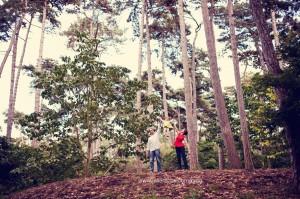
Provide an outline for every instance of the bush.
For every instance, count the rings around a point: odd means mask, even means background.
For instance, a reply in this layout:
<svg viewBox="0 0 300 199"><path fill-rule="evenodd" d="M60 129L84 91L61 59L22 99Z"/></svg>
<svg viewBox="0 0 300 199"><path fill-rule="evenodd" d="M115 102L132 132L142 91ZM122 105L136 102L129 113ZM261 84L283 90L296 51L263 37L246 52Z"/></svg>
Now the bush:
<svg viewBox="0 0 300 199"><path fill-rule="evenodd" d="M41 144L39 148L33 148L25 145L21 145L13 141L9 143L5 137L0 137L0 193L4 194L8 194L15 191L29 187L50 182L61 180L68 178L73 178L79 175L83 165L83 154L78 144L75 139L69 138L56 142L50 142L47 144Z"/></svg>
<svg viewBox="0 0 300 199"><path fill-rule="evenodd" d="M90 170L91 174L96 175L101 175L106 173L119 173L125 170L126 166L126 164L129 162L123 158L119 157L111 158L107 157L107 155L101 155L101 154L92 158L90 166Z"/></svg>
<svg viewBox="0 0 300 199"><path fill-rule="evenodd" d="M218 154L216 149L216 145L214 142L204 141L203 140L198 143L198 157L199 163L202 169L217 169L218 167Z"/></svg>
<svg viewBox="0 0 300 199"><path fill-rule="evenodd" d="M173 171L177 169L177 161L175 149L174 150L170 152L167 154L166 154L162 157L163 161L163 171Z"/></svg>

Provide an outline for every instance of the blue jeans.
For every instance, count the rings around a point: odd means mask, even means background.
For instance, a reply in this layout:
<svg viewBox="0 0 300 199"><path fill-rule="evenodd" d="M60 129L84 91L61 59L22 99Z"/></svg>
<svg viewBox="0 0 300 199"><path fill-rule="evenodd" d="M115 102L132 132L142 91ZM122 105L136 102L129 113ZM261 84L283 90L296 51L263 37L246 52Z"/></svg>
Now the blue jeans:
<svg viewBox="0 0 300 199"><path fill-rule="evenodd" d="M157 149L153 151L150 151L150 169L152 173L154 170L154 161L156 157L157 164L157 168L158 172L161 172L161 160L160 151L161 150Z"/></svg>
<svg viewBox="0 0 300 199"><path fill-rule="evenodd" d="M188 165L185 151L185 147L176 147L176 152L178 164L178 168L181 169L182 169L182 167L181 160L182 160L184 165L184 169L188 169Z"/></svg>

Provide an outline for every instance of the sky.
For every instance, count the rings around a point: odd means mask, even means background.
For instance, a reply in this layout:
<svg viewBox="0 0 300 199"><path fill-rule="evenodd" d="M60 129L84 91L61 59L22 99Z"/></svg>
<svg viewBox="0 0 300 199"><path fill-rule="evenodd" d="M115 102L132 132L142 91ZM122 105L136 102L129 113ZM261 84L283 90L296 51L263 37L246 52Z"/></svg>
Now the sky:
<svg viewBox="0 0 300 199"><path fill-rule="evenodd" d="M118 47L119 51L111 50L102 57L102 59L107 65L114 64L128 67L132 71L131 76L134 77L137 72L138 48L138 40L132 41L132 35L131 24L126 22L127 18L126 13L119 20L121 29L127 30L125 34L129 39L122 45ZM45 35L45 39L43 55L44 58L51 58L57 60L59 60L61 56L72 55L73 51L66 48L67 38L59 34L68 28L69 25L76 20L76 15L63 14L58 18L61 22L60 28L56 29L54 33L48 33ZM31 87L31 79L23 73L20 78L15 110L28 114L34 111L34 93ZM0 125L2 132L0 130L0 135L4 135L6 131L6 124L4 124L5 117L2 112L7 112L9 96L11 67L10 56L4 68L0 81ZM35 19L33 23L34 25L29 36L28 46L24 60L24 64L29 64L36 65L38 56L40 36L40 23ZM220 69L220 75L222 87L233 86L234 84L234 77L232 60L226 56L220 56L223 46L223 45L217 42L217 47L218 61ZM167 68L167 83L176 89L179 88L183 88L183 79L181 79L177 76L173 76ZM202 27L197 40L197 47L206 50L206 42L203 28ZM152 56L152 65L157 69L161 69L161 63L154 53ZM0 45L0 61L2 61L4 55L4 51L7 49L8 43L1 42ZM194 16L201 22L202 18L199 10ZM18 51L20 52L24 42L20 39ZM26 30L24 28L19 35L24 39ZM14 129L13 137L20 136L18 130ZM146 62L144 59L143 68L144 72L146 69ZM217 37L220 32L216 27L215 30ZM241 66L241 71L243 71L244 66ZM189 22L186 18L186 23L190 23Z"/></svg>

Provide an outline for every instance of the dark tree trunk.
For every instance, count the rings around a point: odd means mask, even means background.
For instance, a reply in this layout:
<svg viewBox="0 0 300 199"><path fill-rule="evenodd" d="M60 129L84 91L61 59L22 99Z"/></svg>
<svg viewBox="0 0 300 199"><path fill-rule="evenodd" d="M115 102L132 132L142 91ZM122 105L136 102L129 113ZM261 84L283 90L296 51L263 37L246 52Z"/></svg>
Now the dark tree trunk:
<svg viewBox="0 0 300 199"><path fill-rule="evenodd" d="M258 31L259 36L262 44L262 50L264 53L264 57L269 73L275 76L280 75L282 72L279 62L277 58L270 34L269 26L268 26L263 10L262 2L259 0L250 0L250 4L252 12ZM286 124L285 130L287 139L290 147L291 156L293 169L294 186L296 191L300 192L300 133L299 120L289 120ZM280 108L282 104L286 95L286 91L284 90L277 89L276 92L277 97Z"/></svg>

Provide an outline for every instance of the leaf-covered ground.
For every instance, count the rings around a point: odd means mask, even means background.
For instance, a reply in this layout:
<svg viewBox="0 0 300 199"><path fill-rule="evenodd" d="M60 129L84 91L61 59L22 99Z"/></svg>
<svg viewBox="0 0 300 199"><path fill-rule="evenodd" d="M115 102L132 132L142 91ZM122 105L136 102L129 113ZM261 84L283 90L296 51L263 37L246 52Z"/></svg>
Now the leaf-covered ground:
<svg viewBox="0 0 300 199"><path fill-rule="evenodd" d="M192 171L185 171L165 172L158 174L142 173L144 174L126 173L100 177L95 177L76 179L67 181L57 182L33 188L11 195L9 198L15 199L19 198L30 199L38 198L43 199L49 198L53 199L74 198L106 198L126 198L130 199L137 198L192 198L219 199L217 198L228 199L234 198L247 199L256 199L260 198L264 199L287 198L293 199L300 198L300 195L293 194L290 190L291 172L285 169L281 170L256 170L253 172L249 172L242 170L214 170Z"/></svg>

